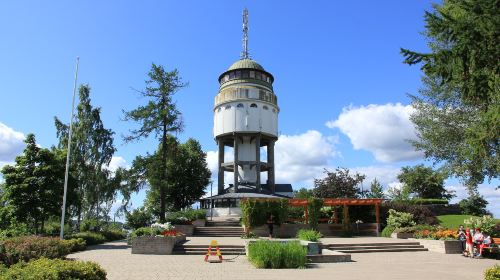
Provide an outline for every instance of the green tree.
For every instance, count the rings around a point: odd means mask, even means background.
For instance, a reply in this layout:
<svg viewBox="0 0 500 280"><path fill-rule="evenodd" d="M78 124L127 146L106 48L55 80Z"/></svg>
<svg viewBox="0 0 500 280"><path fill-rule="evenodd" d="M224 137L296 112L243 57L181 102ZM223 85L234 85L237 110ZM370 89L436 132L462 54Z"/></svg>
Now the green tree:
<svg viewBox="0 0 500 280"><path fill-rule="evenodd" d="M401 51L408 65L421 64L425 75L423 79L424 86L420 92L421 96L413 96L413 105L416 111L410 119L415 123L419 140L412 142L417 149L424 151L426 157L445 164L446 169L452 174L462 178L469 188L474 188L485 179L498 178L500 167L499 150L500 128L500 52L500 5L495 0L449 0L440 5L434 5L434 11L425 13L426 29L424 33L431 53L419 53L405 49Z"/></svg>
<svg viewBox="0 0 500 280"><path fill-rule="evenodd" d="M384 198L385 196L383 190L383 188L379 181L376 178L371 182L370 187L370 191L367 195L368 198Z"/></svg>
<svg viewBox="0 0 500 280"><path fill-rule="evenodd" d="M44 223L49 217L60 215L63 190L64 167L64 153L50 150L38 147L34 134L28 134L25 140L26 147L22 155L16 157L15 166L7 165L3 167L2 171L5 181L3 185L4 191L3 200L17 221L24 221L30 224L35 234L43 232L44 228ZM68 196L68 204L74 203L71 191ZM73 178L70 178L69 183L71 187L74 183Z"/></svg>
<svg viewBox="0 0 500 280"><path fill-rule="evenodd" d="M153 217L150 211L148 211L146 207L138 207L140 208L135 209L131 212L126 214L126 222L125 226L129 229L137 229L137 228L149 226L153 221Z"/></svg>
<svg viewBox="0 0 500 280"><path fill-rule="evenodd" d="M470 191L469 193L469 197L460 201L459 205L463 214L469 215L480 216L489 214L487 210L486 209L487 204L488 206L488 202L476 191Z"/></svg>
<svg viewBox="0 0 500 280"><path fill-rule="evenodd" d="M300 188L298 191L294 191L294 198L299 198L306 199L314 197L312 189L307 189L303 187L304 188Z"/></svg>
<svg viewBox="0 0 500 280"><path fill-rule="evenodd" d="M321 198L355 198L359 197L360 190L357 186L365 179L365 175L362 175L358 173L351 175L349 169L345 168L338 168L332 172L325 169L324 173L326 174L326 177L322 179L315 179L314 184L315 186L313 190L314 197Z"/></svg>
<svg viewBox="0 0 500 280"><path fill-rule="evenodd" d="M423 164L412 167L403 167L400 174L397 177L398 179L409 192L420 198L424 198L449 199L453 197L444 187L444 180L446 179L446 175L442 172L435 171L429 167L425 167Z"/></svg>
<svg viewBox="0 0 500 280"><path fill-rule="evenodd" d="M162 65L157 65L153 63L150 71L148 74L149 80L146 81L146 87L144 91L140 92L142 96L149 98L148 103L133 110L125 113L125 120L131 120L137 122L141 125L139 129L131 130L129 136L125 137L126 142L137 140L148 136L153 133L160 142L161 146L161 162L159 186L160 196L160 221L164 223L165 219L167 192L168 187L167 178L167 168L168 144L167 137L169 134L181 131L183 124L181 114L173 100L173 95L188 84L183 82L176 69L172 71L165 71Z"/></svg>
<svg viewBox="0 0 500 280"><path fill-rule="evenodd" d="M110 184L112 174L104 168L110 163L113 154L116 150L113 144L113 138L114 132L110 129L105 128L100 116L101 110L99 107L95 108L92 106L90 96L90 87L82 84L79 88L79 102L73 124L73 133L71 153L71 164L74 168L75 175L77 182L77 193L79 198L74 210L74 214L77 218L78 225L83 217L98 219L101 215L102 204L107 202L115 196L119 184ZM59 141L59 148L67 148L69 125L63 123L55 116L55 124ZM111 191L111 187L116 188Z"/></svg>

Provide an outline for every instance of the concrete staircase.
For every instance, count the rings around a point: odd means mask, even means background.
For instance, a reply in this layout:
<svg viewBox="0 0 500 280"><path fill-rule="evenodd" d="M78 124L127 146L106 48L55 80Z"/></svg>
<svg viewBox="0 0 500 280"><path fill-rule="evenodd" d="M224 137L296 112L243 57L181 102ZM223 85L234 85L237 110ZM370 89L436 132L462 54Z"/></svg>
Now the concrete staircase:
<svg viewBox="0 0 500 280"><path fill-rule="evenodd" d="M388 252L408 252L425 251L429 250L418 242L405 242L403 243L372 243L350 244L323 244L323 248L344 253L350 253L348 254L359 253L365 253Z"/></svg>
<svg viewBox="0 0 500 280"><path fill-rule="evenodd" d="M175 246L173 250L173 254L178 255L205 255L208 249L208 245L188 245L180 244ZM242 245L220 245L219 248L223 257L226 255L236 255L245 254L245 247ZM212 248L212 252L215 252L216 248Z"/></svg>
<svg viewBox="0 0 500 280"><path fill-rule="evenodd" d="M228 220L224 221L207 221L205 227L196 227L194 231L193 236L216 237L240 237L244 232L242 227L240 226L239 221Z"/></svg>

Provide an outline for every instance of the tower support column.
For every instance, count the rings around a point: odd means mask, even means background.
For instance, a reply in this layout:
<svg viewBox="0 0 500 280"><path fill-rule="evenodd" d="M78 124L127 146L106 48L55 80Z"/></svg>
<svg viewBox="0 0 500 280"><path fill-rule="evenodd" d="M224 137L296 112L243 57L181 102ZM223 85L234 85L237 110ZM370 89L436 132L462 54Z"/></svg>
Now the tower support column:
<svg viewBox="0 0 500 280"><path fill-rule="evenodd" d="M255 138L256 154L256 167L255 165L256 173L256 188L259 193L261 190L261 179L260 175L261 171L260 156L260 144L261 136L260 134Z"/></svg>
<svg viewBox="0 0 500 280"><path fill-rule="evenodd" d="M239 172L238 167L239 166L238 161L238 137L239 136L235 135L234 140L234 192L237 192L238 190L238 176Z"/></svg>
<svg viewBox="0 0 500 280"><path fill-rule="evenodd" d="M269 167L268 174L268 186L272 193L275 193L275 174L274 155L274 146L275 142L274 140L269 142L267 147L268 157L268 163Z"/></svg>
<svg viewBox="0 0 500 280"><path fill-rule="evenodd" d="M224 143L220 138L218 141L218 149L219 147L218 154L218 194L222 194L224 191L224 165L223 167L224 159L224 155L225 147Z"/></svg>

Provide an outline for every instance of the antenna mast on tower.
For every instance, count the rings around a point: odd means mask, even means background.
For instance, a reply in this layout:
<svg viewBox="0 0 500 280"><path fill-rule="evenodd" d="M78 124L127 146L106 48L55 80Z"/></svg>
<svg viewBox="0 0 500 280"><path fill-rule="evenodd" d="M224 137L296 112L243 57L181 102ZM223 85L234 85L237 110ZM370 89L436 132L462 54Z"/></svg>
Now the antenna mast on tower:
<svg viewBox="0 0 500 280"><path fill-rule="evenodd" d="M246 7L243 11L243 29L242 27L243 35L242 43L243 47L243 50L241 54L241 59L247 59L249 58L248 45L248 11Z"/></svg>

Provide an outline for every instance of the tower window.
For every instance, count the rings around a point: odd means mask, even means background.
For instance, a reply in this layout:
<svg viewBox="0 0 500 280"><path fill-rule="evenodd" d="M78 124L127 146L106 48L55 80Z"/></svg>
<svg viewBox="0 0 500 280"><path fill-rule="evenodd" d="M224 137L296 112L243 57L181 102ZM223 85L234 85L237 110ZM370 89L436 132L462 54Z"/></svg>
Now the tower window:
<svg viewBox="0 0 500 280"><path fill-rule="evenodd" d="M217 111L220 112L222 108L220 106Z"/></svg>
<svg viewBox="0 0 500 280"><path fill-rule="evenodd" d="M260 81L261 77L261 73L260 72L256 72L256 79L259 79Z"/></svg>
<svg viewBox="0 0 500 280"><path fill-rule="evenodd" d="M235 78L238 78L236 79L241 78L241 71L236 71L235 76Z"/></svg>
<svg viewBox="0 0 500 280"><path fill-rule="evenodd" d="M264 110L268 110L268 106L265 106L264 104L263 108Z"/></svg>
<svg viewBox="0 0 500 280"><path fill-rule="evenodd" d="M233 79L235 74L233 73L235 72L231 72L230 74L229 72L229 79Z"/></svg>
<svg viewBox="0 0 500 280"><path fill-rule="evenodd" d="M257 105L254 103L253 103L249 106L252 108L257 108Z"/></svg>
<svg viewBox="0 0 500 280"><path fill-rule="evenodd" d="M231 105L227 105L225 108L225 110L227 110L231 109Z"/></svg>
<svg viewBox="0 0 500 280"><path fill-rule="evenodd" d="M248 78L249 76L249 71L247 70L243 70L242 73L242 77L244 78Z"/></svg>
<svg viewBox="0 0 500 280"><path fill-rule="evenodd" d="M245 106L241 103L240 103L236 106L239 108L243 108Z"/></svg>
<svg viewBox="0 0 500 280"><path fill-rule="evenodd" d="M251 71L249 72L250 78L255 78L255 71Z"/></svg>
<svg viewBox="0 0 500 280"><path fill-rule="evenodd" d="M229 75L225 75L224 77L224 81L228 81L229 79Z"/></svg>

